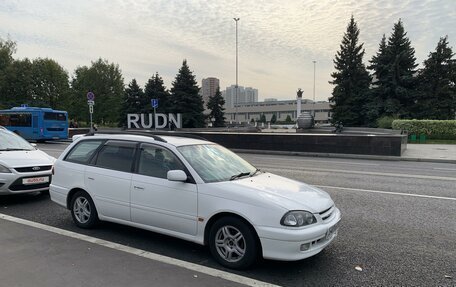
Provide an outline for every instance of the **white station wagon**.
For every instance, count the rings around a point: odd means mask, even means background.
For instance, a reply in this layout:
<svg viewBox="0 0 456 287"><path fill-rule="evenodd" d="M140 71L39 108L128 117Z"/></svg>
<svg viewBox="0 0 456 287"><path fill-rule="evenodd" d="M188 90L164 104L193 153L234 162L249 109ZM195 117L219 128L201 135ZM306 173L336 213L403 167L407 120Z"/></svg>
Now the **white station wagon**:
<svg viewBox="0 0 456 287"><path fill-rule="evenodd" d="M336 237L341 214L328 194L322 190L300 182L259 170L226 148L208 141L187 137L148 135L136 133L87 135L78 138L66 149L55 163L53 179L50 188L51 200L69 209L76 225L83 228L91 228L100 220L129 225L176 237L209 246L211 253L220 264L230 268L240 269L251 266L259 256L269 259L291 261L303 259L319 253Z"/></svg>

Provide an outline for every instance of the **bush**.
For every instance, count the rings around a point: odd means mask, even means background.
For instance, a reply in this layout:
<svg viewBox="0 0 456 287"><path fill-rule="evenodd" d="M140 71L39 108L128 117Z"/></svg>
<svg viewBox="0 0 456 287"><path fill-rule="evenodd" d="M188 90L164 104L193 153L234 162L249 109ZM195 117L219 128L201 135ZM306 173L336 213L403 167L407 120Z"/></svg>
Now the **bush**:
<svg viewBox="0 0 456 287"><path fill-rule="evenodd" d="M393 129L396 129L406 131L410 134L414 134L419 135L424 134L430 139L456 139L456 120L395 120L392 125Z"/></svg>
<svg viewBox="0 0 456 287"><path fill-rule="evenodd" d="M389 116L385 116L378 119L377 120L377 124L378 128L389 129L391 129L393 121L397 119L397 117Z"/></svg>

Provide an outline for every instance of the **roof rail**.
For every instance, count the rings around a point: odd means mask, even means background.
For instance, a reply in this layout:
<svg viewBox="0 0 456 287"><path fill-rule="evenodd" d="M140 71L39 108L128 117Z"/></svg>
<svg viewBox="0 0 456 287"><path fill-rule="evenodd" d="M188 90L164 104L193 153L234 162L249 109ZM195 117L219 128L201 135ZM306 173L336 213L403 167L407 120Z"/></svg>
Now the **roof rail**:
<svg viewBox="0 0 456 287"><path fill-rule="evenodd" d="M145 129L126 129L122 131L129 132L139 132L146 133L159 136L167 136L182 137L196 139L203 140L207 141L207 139L198 135L193 134L191 133L175 131L165 131L161 130L161 131Z"/></svg>
<svg viewBox="0 0 456 287"><path fill-rule="evenodd" d="M152 138L157 141L164 142L166 143L167 141L161 137L148 132L140 131L129 131L123 130L121 131L93 131L86 134L86 136L92 136L98 134L110 134L114 135L119 134L127 134L136 135L147 136Z"/></svg>

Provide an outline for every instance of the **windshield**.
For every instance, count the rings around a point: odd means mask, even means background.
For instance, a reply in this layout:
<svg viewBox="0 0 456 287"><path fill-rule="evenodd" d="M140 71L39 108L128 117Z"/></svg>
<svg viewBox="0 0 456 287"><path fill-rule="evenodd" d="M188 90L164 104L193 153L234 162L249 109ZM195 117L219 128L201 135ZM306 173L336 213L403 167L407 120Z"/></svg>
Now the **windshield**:
<svg viewBox="0 0 456 287"><path fill-rule="evenodd" d="M213 144L208 144L206 145L194 145L177 147L178 149L184 157L205 182L216 182L232 180L239 178L243 176L253 175L256 173L257 169L246 161L227 149L221 146Z"/></svg>
<svg viewBox="0 0 456 287"><path fill-rule="evenodd" d="M34 147L32 146L25 140L19 136L11 132L1 129L0 130L0 151L19 150L34 150Z"/></svg>

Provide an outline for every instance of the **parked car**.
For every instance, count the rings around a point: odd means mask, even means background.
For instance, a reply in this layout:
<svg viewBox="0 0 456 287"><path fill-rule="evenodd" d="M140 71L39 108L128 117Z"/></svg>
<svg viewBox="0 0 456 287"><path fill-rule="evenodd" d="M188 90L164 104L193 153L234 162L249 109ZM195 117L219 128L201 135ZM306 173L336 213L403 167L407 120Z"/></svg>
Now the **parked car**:
<svg viewBox="0 0 456 287"><path fill-rule="evenodd" d="M37 149L21 137L10 131L0 126L0 195L37 192L48 191L51 180L51 171L55 158Z"/></svg>
<svg viewBox="0 0 456 287"><path fill-rule="evenodd" d="M217 261L226 267L239 269L251 266L259 256L269 259L292 261L306 258L317 254L335 239L341 217L340 211L326 192L307 184L259 170L226 148L205 140L172 136L126 134L98 134L79 137L63 152L54 165L54 175L50 190L51 200L69 209L75 224L83 228L91 228L100 220L109 221L154 231L209 246L211 252Z"/></svg>

